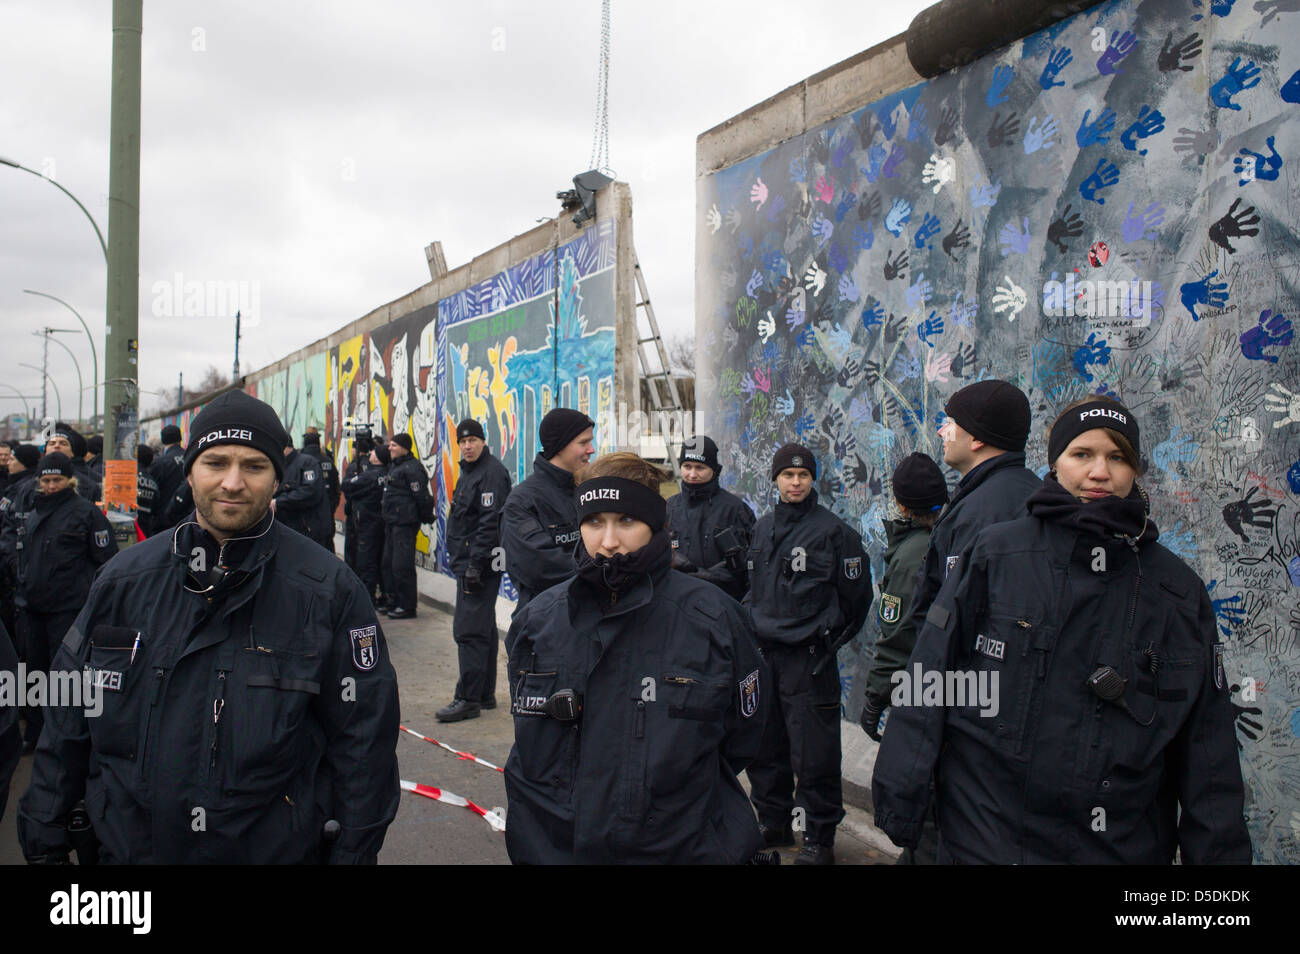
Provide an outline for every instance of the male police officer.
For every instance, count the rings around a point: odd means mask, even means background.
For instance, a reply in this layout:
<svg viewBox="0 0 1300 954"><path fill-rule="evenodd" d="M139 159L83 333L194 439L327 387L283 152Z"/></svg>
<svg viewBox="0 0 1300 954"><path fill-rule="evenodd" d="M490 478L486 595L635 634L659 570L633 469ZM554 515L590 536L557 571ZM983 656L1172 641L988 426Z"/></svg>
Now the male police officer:
<svg viewBox="0 0 1300 954"><path fill-rule="evenodd" d="M146 444L140 443L137 447L137 521L141 531L146 537L152 535L155 531L156 514L160 503L158 485L149 469L155 456L153 450Z"/></svg>
<svg viewBox="0 0 1300 954"><path fill-rule="evenodd" d="M388 594L387 586L381 587L381 582L389 575L380 568L384 550L385 530L382 506L384 486L389 464L389 454L386 446L366 440L369 451L362 451L362 441L358 438L354 452L359 456L349 464L343 488L350 514L355 551L354 571L362 581L378 612L387 606L387 594L382 600L376 596L377 591Z"/></svg>
<svg viewBox="0 0 1300 954"><path fill-rule="evenodd" d="M88 675L101 690L102 712L92 719L82 707L51 706L32 769L32 782L19 805L19 840L29 861L60 862L68 857L67 813L83 797L106 863L373 863L400 797L395 749L398 726L397 686L382 633L359 583L343 564L274 519L269 506L283 467L286 436L272 408L236 389L211 401L194 419L184 462L197 512L172 531L127 548L97 577L85 607L55 657L55 671Z"/></svg>
<svg viewBox="0 0 1300 954"><path fill-rule="evenodd" d="M391 572L392 591L388 593L392 605L386 615L394 620L416 617L417 589L415 566L415 545L419 526L432 520L432 504L428 475L421 461L412 453L413 443L410 434L394 434L389 443L389 451L392 462L385 481L382 505L386 534L383 560Z"/></svg>
<svg viewBox="0 0 1300 954"><path fill-rule="evenodd" d="M501 575L501 563L496 560L501 512L512 487L504 466L489 451L482 426L475 419L465 419L456 428L461 457L459 478L454 491L446 526L446 542L449 566L459 582L452 630L458 649L460 676L452 702L435 713L439 722L449 722L478 717L481 708L495 708L496 660L499 641L495 610Z"/></svg>
<svg viewBox="0 0 1300 954"><path fill-rule="evenodd" d="M153 515L154 533L173 527L189 511L193 501L186 495L184 500L176 499L183 486L188 491L183 468L183 450L181 446L182 435L180 428L174 424L162 427L161 438L164 448L161 454L151 464L150 471L158 486L158 504Z"/></svg>
<svg viewBox="0 0 1300 954"><path fill-rule="evenodd" d="M333 521L328 509L327 489L318 463L314 457L295 450L289 440L283 450L284 460L283 475L274 499L273 507L280 522L326 547L332 553Z"/></svg>
<svg viewBox="0 0 1300 954"><path fill-rule="evenodd" d="M79 495L94 504L99 500L101 487L85 460L87 450L85 438L71 426L63 422L57 422L54 426L54 432L47 438L44 454L59 453L70 458L73 474L77 479L76 491Z"/></svg>
<svg viewBox="0 0 1300 954"><path fill-rule="evenodd" d="M970 546L979 531L990 525L1026 516L1025 503L1042 481L1025 467L1024 449L1030 429L1031 413L1028 399L1016 386L1004 381L989 379L963 387L949 398L945 407L947 418L939 432L943 439L944 461L962 475L950 501L933 528L910 608L914 633L923 629L925 616L947 577L956 567L962 552Z"/></svg>
<svg viewBox="0 0 1300 954"><path fill-rule="evenodd" d="M319 431L314 427L308 427L302 437L303 445L300 452L315 459L317 463L325 485L328 513L327 526L322 526L319 539L323 546L332 551L334 547L335 528L334 517L337 512L340 499L340 486L339 475L331 453L322 449Z"/></svg>
<svg viewBox="0 0 1300 954"><path fill-rule="evenodd" d="M94 435L86 439L86 452L84 456L84 462L88 470L99 483L103 484L104 474L103 441L102 435Z"/></svg>
<svg viewBox="0 0 1300 954"><path fill-rule="evenodd" d="M754 514L742 500L721 488L718 481L721 471L716 443L706 435L685 441L678 459L682 475L681 492L667 500L668 529L673 539L673 567L714 584L738 601L742 599L747 588L744 553L748 546L755 519Z"/></svg>
<svg viewBox="0 0 1300 954"><path fill-rule="evenodd" d="M539 426L540 452L534 460L532 474L511 491L503 514L501 542L505 551L507 571L518 593L518 599L512 619L539 593L572 577L577 572L572 553L580 536L572 475L594 455L594 422L581 412L566 408L555 408L546 414Z"/></svg>
<svg viewBox="0 0 1300 954"><path fill-rule="evenodd" d="M767 846L793 844L792 811L797 805L804 824L804 841L795 863L832 864L836 827L844 816L841 787L840 686L835 651L859 632L872 602L871 573L858 533L820 504L813 486L817 461L806 447L789 443L776 451L770 472L781 497L775 508L757 522L747 557L750 589L744 600L750 609L759 645L776 686L760 755L748 767L752 798ZM797 774L798 791L792 794Z"/></svg>

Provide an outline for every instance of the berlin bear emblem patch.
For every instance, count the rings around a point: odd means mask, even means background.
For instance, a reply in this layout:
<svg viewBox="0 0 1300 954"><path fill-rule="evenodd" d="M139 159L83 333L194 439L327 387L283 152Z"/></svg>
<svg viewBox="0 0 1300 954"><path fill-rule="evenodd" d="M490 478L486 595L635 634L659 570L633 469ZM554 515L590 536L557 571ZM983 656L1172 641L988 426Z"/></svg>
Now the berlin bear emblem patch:
<svg viewBox="0 0 1300 954"><path fill-rule="evenodd" d="M901 601L899 597L889 594L882 593L879 614L881 620L886 623L894 623L899 620L901 613Z"/></svg>
<svg viewBox="0 0 1300 954"><path fill-rule="evenodd" d="M94 541L96 546L100 548L104 548L108 546L109 531L105 530L98 530L94 532Z"/></svg>
<svg viewBox="0 0 1300 954"><path fill-rule="evenodd" d="M755 670L739 682L740 698L740 712L746 718L752 717L757 711L759 703L759 670Z"/></svg>
<svg viewBox="0 0 1300 954"><path fill-rule="evenodd" d="M847 558L842 559L843 572L846 579L851 580L856 580L860 578L862 574L862 559L859 555L855 557Z"/></svg>
<svg viewBox="0 0 1300 954"><path fill-rule="evenodd" d="M949 574L959 561L961 555L955 555L946 557L945 574L945 578Z"/></svg>
<svg viewBox="0 0 1300 954"><path fill-rule="evenodd" d="M352 646L354 667L361 671L368 671L374 669L378 661L377 644L377 633L376 626L371 626L349 630Z"/></svg>
<svg viewBox="0 0 1300 954"><path fill-rule="evenodd" d="M316 472L312 470L306 470L303 475L305 481L310 482L316 480Z"/></svg>
<svg viewBox="0 0 1300 954"><path fill-rule="evenodd" d="M494 492L485 492L481 494L481 507L492 507L494 500Z"/></svg>

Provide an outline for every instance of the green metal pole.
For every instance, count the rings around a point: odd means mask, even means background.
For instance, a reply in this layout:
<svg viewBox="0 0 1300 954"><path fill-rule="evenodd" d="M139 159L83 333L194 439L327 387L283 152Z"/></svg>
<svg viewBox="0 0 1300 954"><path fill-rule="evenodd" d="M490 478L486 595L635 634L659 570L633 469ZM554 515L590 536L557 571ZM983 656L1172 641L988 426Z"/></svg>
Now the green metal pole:
<svg viewBox="0 0 1300 954"><path fill-rule="evenodd" d="M108 249L108 275L106 300L104 456L106 461L134 461L139 425L138 360L139 220L142 0L113 0L113 16Z"/></svg>

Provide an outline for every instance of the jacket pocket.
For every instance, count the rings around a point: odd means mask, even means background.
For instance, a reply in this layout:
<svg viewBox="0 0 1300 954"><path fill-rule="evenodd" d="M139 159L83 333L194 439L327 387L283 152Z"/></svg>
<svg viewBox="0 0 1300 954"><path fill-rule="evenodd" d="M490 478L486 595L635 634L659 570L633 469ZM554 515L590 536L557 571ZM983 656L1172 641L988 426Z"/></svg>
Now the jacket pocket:
<svg viewBox="0 0 1300 954"><path fill-rule="evenodd" d="M667 703L667 714L669 718L705 721L717 720L721 723L730 700L730 685L707 681L688 674L676 673L665 673L661 680L663 701Z"/></svg>
<svg viewBox="0 0 1300 954"><path fill-rule="evenodd" d="M989 739L994 749L1018 755L1024 750L1031 715L1042 694L1038 691L1046 678L1048 635L1040 617L1012 607L992 605L988 616L977 629L973 643L963 648L957 655L958 667L954 673L940 673L946 702L964 725Z"/></svg>
<svg viewBox="0 0 1300 954"><path fill-rule="evenodd" d="M318 655L297 654L258 648L241 650L234 669L223 677L220 671L213 702L213 742L216 762L224 766L224 782L230 793L260 792L297 772L309 752L315 735L309 715L321 692Z"/></svg>
<svg viewBox="0 0 1300 954"><path fill-rule="evenodd" d="M151 677L153 670L144 666L143 659L138 657L136 666L131 663L132 647L98 647L92 645L83 672L75 675L81 680L87 706L87 724L96 756L135 760L147 732L146 718L153 695L152 687L139 685L146 672ZM92 700L100 709L99 714L90 718Z"/></svg>
<svg viewBox="0 0 1300 954"><path fill-rule="evenodd" d="M542 706L556 691L567 687L561 684L561 673L538 664L545 671L520 673L511 712L515 717L515 749L523 776L536 783L566 789L572 784L576 759L576 747L579 722L565 722L554 719L542 712Z"/></svg>

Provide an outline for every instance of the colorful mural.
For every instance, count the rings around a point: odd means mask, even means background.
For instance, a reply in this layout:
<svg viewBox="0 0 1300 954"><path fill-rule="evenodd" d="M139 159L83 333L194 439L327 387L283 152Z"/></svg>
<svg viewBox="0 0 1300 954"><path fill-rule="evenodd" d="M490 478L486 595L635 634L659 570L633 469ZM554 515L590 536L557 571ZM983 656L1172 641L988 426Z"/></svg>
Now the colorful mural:
<svg viewBox="0 0 1300 954"><path fill-rule="evenodd" d="M962 68L882 99L701 180L699 228L698 404L702 427L722 447L723 482L761 514L773 504L767 468L775 447L791 439L807 444L818 454L820 500L862 531L879 578L892 468L912 449L942 456L936 431L947 395L981 377L1009 378L1029 394L1036 420L1028 451L1031 466L1045 471L1044 428L1068 402L1095 391L1115 394L1138 414L1151 466L1144 478L1162 542L1203 575L1225 640L1256 858L1272 862L1300 861L1300 454L1300 352L1293 341L1300 275L1300 213L1293 164L1300 155L1300 21L1295 4L1144 0L1103 4ZM846 715L856 720L871 634L841 658Z"/></svg>

